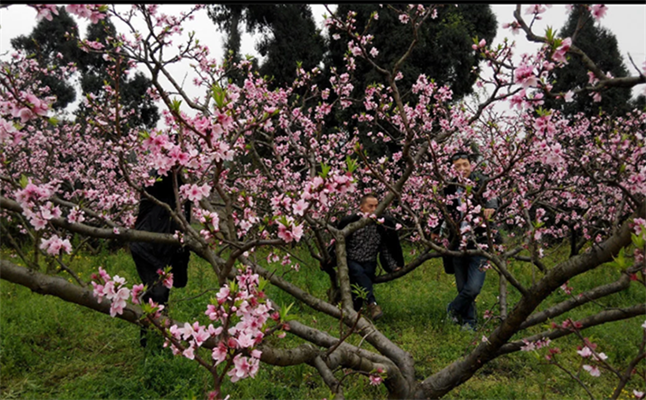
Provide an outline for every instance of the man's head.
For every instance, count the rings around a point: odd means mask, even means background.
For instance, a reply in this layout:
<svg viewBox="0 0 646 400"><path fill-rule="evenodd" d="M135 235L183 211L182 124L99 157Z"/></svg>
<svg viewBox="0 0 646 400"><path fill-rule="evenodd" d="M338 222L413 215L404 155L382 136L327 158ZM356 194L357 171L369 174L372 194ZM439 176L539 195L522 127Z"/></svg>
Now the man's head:
<svg viewBox="0 0 646 400"><path fill-rule="evenodd" d="M375 212L376 209L379 202L376 195L372 194L367 194L360 198L359 210L363 213L371 214Z"/></svg>
<svg viewBox="0 0 646 400"><path fill-rule="evenodd" d="M458 152L453 154L451 158L451 162L454 169L464 177L468 178L472 171L472 167L470 159L470 154L466 152Z"/></svg>

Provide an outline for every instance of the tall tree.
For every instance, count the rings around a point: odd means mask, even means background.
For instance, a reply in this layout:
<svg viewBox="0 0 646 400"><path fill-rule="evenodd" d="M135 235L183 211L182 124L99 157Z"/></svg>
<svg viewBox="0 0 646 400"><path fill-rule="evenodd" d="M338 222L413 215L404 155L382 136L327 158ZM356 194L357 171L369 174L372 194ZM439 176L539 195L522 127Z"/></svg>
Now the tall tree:
<svg viewBox="0 0 646 400"><path fill-rule="evenodd" d="M497 21L488 4L461 4L457 6L439 6L436 18L427 20L420 29L417 46L413 49L405 64L400 69L403 75L401 82L405 87L410 87L420 74L425 74L429 80L433 79L439 86L447 85L453 90L453 99L457 101L473 91L472 87L476 80L478 67L480 56L472 48L474 38L484 39L490 44L496 34ZM371 20L368 33L375 37L370 46L378 50L377 56L373 58L376 64L390 70L407 50L413 37L411 25L400 22L398 9L405 9L406 5L400 4L386 5L357 3L359 4L339 4L335 14L343 18L351 11L355 11L357 31L362 33L373 12L378 12L378 19ZM367 60L357 58L353 84L357 93L363 93L368 86L374 83L385 83L384 78ZM341 35L338 40L331 39L325 61L325 72L329 76L333 67L343 65L349 38ZM359 129L360 140L366 149L376 155L388 154L396 150L392 145L388 145L389 149L376 148L374 143L366 134L365 129ZM337 121L346 121L350 130L360 126L349 117L361 110L363 104L358 103L334 115ZM407 92L402 94L404 102L412 101Z"/></svg>
<svg viewBox="0 0 646 400"><path fill-rule="evenodd" d="M240 59L240 45L239 24L244 21L248 33L260 32L264 35L256 46L256 50L265 58L259 68L259 74L272 78L270 85L274 87L293 82L296 77L296 69L299 64L306 70L313 68L321 63L325 49L325 42L316 26L310 6L306 4L225 4L212 5L209 10L209 16L218 26L226 31L227 35L225 46L227 53L232 55L233 59Z"/></svg>
<svg viewBox="0 0 646 400"><path fill-rule="evenodd" d="M11 39L13 49L24 51L37 59L41 68L54 69L73 64L78 68L82 96L101 93L105 82L111 85L114 83L107 72L110 63L102 58L102 53L88 53L80 49L78 45L79 32L77 23L69 14L64 7L58 7L58 15L53 15L51 20L43 18L37 25L29 36L21 36ZM144 96L151 84L150 80L138 71L131 77L121 76L119 87L123 106L136 111L127 122L130 126L154 127L159 119L157 107ZM38 77L43 86L48 86L57 99L53 105L53 109L62 110L74 102L78 96L74 80L62 80L53 78L50 74L43 73ZM109 38L115 37L117 32L113 24L108 19L89 26L85 39L100 42L110 50L114 47ZM85 114L85 106L81 103L75 113L81 119Z"/></svg>
<svg viewBox="0 0 646 400"><path fill-rule="evenodd" d="M497 21L488 4L461 4L457 7L453 6L438 7L437 17L426 22L421 28L418 41L402 71L404 85L412 84L420 74L425 74L440 85L448 84L453 92L454 99L459 99L472 92L477 75L471 70L478 67L479 56L472 48L473 38L485 39L490 44L496 34ZM371 21L369 33L375 37L372 45L380 52L374 59L377 64L388 69L404 54L412 38L412 30L409 24L402 23L399 19L399 13L394 9L402 9L406 5L394 4L392 8L386 5L358 3L360 4L339 4L336 14L343 17L350 11L356 11L357 31L362 32L372 12L378 12L378 19ZM379 74L366 60L358 60L355 75L358 85L357 90L361 91L374 82L384 82ZM342 65L344 56L347 50L347 37L339 40L331 40L325 62L326 68Z"/></svg>
<svg viewBox="0 0 646 400"><path fill-rule="evenodd" d="M120 91L120 103L125 108L135 110L134 115L125 122L132 127L143 127L150 128L154 127L159 119L158 109L150 99L146 97L146 92L151 86L151 82L142 72L135 72L131 78L125 74L119 74L119 84L115 85L114 79L106 72L112 63L103 58L103 53L85 53L80 60L79 67L81 71L80 83L83 95L92 94L98 96L103 92L103 86L107 83L114 87L118 87ZM108 18L96 24L89 25L86 36L86 40L101 42L109 52L116 46L114 39L117 34L116 28ZM76 114L80 117L86 113L85 106L81 104Z"/></svg>
<svg viewBox="0 0 646 400"><path fill-rule="evenodd" d="M66 11L64 7L58 7L58 15L49 20L44 18L40 20L29 36L21 35L10 40L11 46L17 50L22 50L29 54L37 60L41 68L49 69L67 65L69 63L77 63L84 53L79 49L76 39L78 39L78 27L76 22ZM65 108L76 100L76 90L71 82L54 79L49 74L41 73L38 78L44 86L48 86L57 99L53 105L54 109L60 110Z"/></svg>
<svg viewBox="0 0 646 400"><path fill-rule="evenodd" d="M573 6L566 23L559 33L562 38L570 37L573 43L590 57L602 71L615 77L625 77L629 75L618 47L617 40L614 34L606 28L595 24L589 9L585 5L579 4ZM572 115L582 111L586 116L598 115L600 110L617 115L624 114L630 110L631 88L613 87L601 92L601 101L595 102L593 96L585 92L574 97L572 102L567 103L562 100L548 99L545 104L551 108L557 108L567 115ZM572 54L568 59L568 63L565 67L555 70L553 74L554 81L553 92L562 92L574 87L582 87L590 86L588 70L581 58Z"/></svg>

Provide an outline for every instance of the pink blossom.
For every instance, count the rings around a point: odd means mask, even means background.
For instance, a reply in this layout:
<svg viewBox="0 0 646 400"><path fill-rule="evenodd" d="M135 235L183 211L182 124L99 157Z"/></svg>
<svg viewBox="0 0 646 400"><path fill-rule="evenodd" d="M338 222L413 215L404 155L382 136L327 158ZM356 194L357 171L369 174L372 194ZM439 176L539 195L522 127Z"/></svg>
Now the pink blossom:
<svg viewBox="0 0 646 400"><path fill-rule="evenodd" d="M114 317L123 313L123 310L126 306L126 301L130 296L130 290L125 287L121 287L115 294L112 299L110 310L110 316Z"/></svg>
<svg viewBox="0 0 646 400"><path fill-rule="evenodd" d="M644 398L645 393L637 390L633 390L633 393L636 399L640 399Z"/></svg>
<svg viewBox="0 0 646 400"><path fill-rule="evenodd" d="M374 375L370 375L369 378L370 384L376 386L382 383L383 382L383 378L381 376L372 374Z"/></svg>
<svg viewBox="0 0 646 400"><path fill-rule="evenodd" d="M234 368L230 370L227 374L231 377L231 382L236 382L241 379L248 377L254 377L258 370L259 364L257 359L245 357L239 354L234 357Z"/></svg>
<svg viewBox="0 0 646 400"><path fill-rule="evenodd" d="M308 203L303 199L302 199L297 202L292 204L292 209L293 207L294 214L302 216L307 208L308 207Z"/></svg>
<svg viewBox="0 0 646 400"><path fill-rule="evenodd" d="M407 24L409 22L410 18L407 14L400 14L399 17L400 22L403 24Z"/></svg>
<svg viewBox="0 0 646 400"><path fill-rule="evenodd" d="M592 352L588 346L585 346L584 348L576 352L579 354L579 355L585 358L590 357L592 354Z"/></svg>
<svg viewBox="0 0 646 400"><path fill-rule="evenodd" d="M608 10L606 5L604 4L595 4L591 6L592 15L593 15L595 19L599 20L604 17L607 11Z"/></svg>
<svg viewBox="0 0 646 400"><path fill-rule="evenodd" d="M201 199L209 196L211 189L211 187L207 184L200 186L196 184L188 185L190 184L185 184L180 187L180 193L187 197L190 201L195 202L199 202Z"/></svg>
<svg viewBox="0 0 646 400"><path fill-rule="evenodd" d="M255 344L251 335L246 333L241 333L236 340L239 348L246 348L251 347Z"/></svg>
<svg viewBox="0 0 646 400"><path fill-rule="evenodd" d="M143 293L145 288L145 284L139 284L133 286L131 294L133 304L140 304L140 297Z"/></svg>
<svg viewBox="0 0 646 400"><path fill-rule="evenodd" d="M600 371L597 366L583 365L583 369L589 372L591 376L596 377L600 376Z"/></svg>
<svg viewBox="0 0 646 400"><path fill-rule="evenodd" d="M187 347L182 354L185 357L192 360L195 358L194 349L192 346Z"/></svg>
<svg viewBox="0 0 646 400"><path fill-rule="evenodd" d="M524 88L537 86L538 80L534 74L534 70L533 66L527 64L523 64L516 69L514 73L516 79L518 83L523 85Z"/></svg>
<svg viewBox="0 0 646 400"><path fill-rule="evenodd" d="M224 342L220 342L218 345L213 348L212 353L212 357L218 366L221 363L226 360L227 355L228 351L227 352L227 347Z"/></svg>
<svg viewBox="0 0 646 400"><path fill-rule="evenodd" d="M45 250L49 254L54 256L59 255L61 251L64 251L68 254L70 254L72 250L72 246L68 239L62 239L55 234L48 239L41 238L41 242L40 249Z"/></svg>
<svg viewBox="0 0 646 400"><path fill-rule="evenodd" d="M534 342L527 342L524 338L523 341L526 344L522 346L521 346L520 350L523 351L532 351L536 349Z"/></svg>
<svg viewBox="0 0 646 400"><path fill-rule="evenodd" d="M162 283L166 288L171 289L173 286L173 273L167 273L160 269L156 272L162 279Z"/></svg>
<svg viewBox="0 0 646 400"><path fill-rule="evenodd" d="M44 18L50 21L54 20L51 14L59 15L59 13L56 5L52 4L37 4L32 6L38 11L37 20L42 20L40 19Z"/></svg>
<svg viewBox="0 0 646 400"><path fill-rule="evenodd" d="M570 91L569 91L565 94L563 98L564 98L565 102L569 103L573 101L574 93L571 89Z"/></svg>
<svg viewBox="0 0 646 400"><path fill-rule="evenodd" d="M219 292L216 295L217 300L220 305L224 303L225 301L230 299L230 289L228 285L224 285L224 286L220 288Z"/></svg>
<svg viewBox="0 0 646 400"><path fill-rule="evenodd" d="M645 238L646 240L646 219L642 218L635 218L633 221L633 230L636 236Z"/></svg>

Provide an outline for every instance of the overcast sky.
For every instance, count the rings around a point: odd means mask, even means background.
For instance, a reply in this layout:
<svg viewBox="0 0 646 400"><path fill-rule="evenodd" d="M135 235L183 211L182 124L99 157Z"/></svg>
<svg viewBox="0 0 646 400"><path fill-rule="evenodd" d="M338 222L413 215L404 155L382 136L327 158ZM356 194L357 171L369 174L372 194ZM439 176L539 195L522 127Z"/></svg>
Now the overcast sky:
<svg viewBox="0 0 646 400"><path fill-rule="evenodd" d="M613 4L608 6L608 12L600 23L616 35L620 49L631 75L637 74L627 57L629 53L640 68L646 59L646 5L618 5ZM29 35L36 23L36 12L25 5L19 4L0 9L0 58L6 59L10 46L10 39L20 35ZM510 30L501 28L502 24L513 21L513 11L516 5L491 5L492 9L497 17L499 29L493 44L501 42L505 36L517 42L517 55L535 51L538 45L529 43L522 34L513 35ZM215 32L214 25L203 10L190 25L189 29L195 30L197 38L211 49L211 54L221 61L223 53L222 49L223 37ZM543 19L534 25L535 33L543 34L547 26L560 30L568 16L564 5L554 5L543 15ZM258 55L254 48L256 40L248 35L243 35L242 53ZM187 9L188 5L170 5L165 4L160 6L160 10L168 14L174 14ZM311 5L318 24L322 29L323 15L326 11L322 4ZM187 68L178 67L176 74L185 75ZM78 21L83 36L86 24L84 21ZM190 74L185 80L187 84L191 82ZM643 91L643 88L634 89L634 93ZM120 5L126 10L130 5ZM528 6L523 6L523 16L525 11ZM184 78L180 76L180 81Z"/></svg>

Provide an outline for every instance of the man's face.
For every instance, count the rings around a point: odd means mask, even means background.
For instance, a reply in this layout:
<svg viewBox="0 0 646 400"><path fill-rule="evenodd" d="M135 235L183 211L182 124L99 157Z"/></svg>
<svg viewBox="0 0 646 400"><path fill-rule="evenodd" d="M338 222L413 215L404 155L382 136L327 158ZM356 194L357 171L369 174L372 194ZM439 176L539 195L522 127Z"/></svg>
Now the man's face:
<svg viewBox="0 0 646 400"><path fill-rule="evenodd" d="M470 161L466 158L460 158L458 159L453 161L453 166L455 170L463 176L463 177L468 178L472 171L472 167Z"/></svg>
<svg viewBox="0 0 646 400"><path fill-rule="evenodd" d="M360 211L363 213L372 214L374 213L376 209L378 204L378 200L373 197L369 197L364 200L364 201L360 206Z"/></svg>

